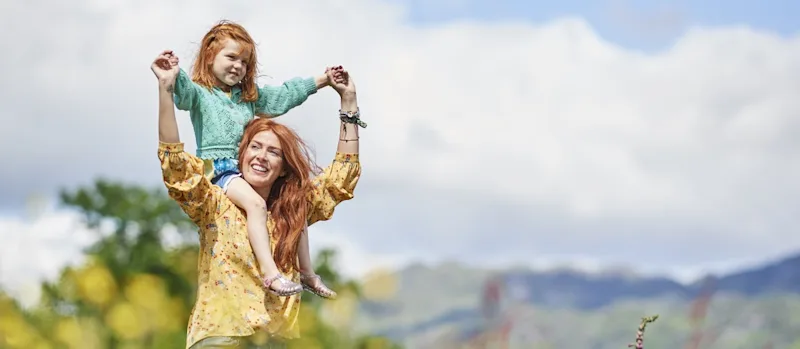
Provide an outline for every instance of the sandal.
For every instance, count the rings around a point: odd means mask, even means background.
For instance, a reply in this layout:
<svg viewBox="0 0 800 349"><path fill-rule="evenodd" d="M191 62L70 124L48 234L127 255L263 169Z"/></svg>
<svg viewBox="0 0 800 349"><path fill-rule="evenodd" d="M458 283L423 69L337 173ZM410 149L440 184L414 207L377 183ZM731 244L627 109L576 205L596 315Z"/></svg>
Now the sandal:
<svg viewBox="0 0 800 349"><path fill-rule="evenodd" d="M320 297L328 299L334 299L337 297L337 293L326 286L323 282L320 276L316 274L301 274L300 278L302 286L302 288Z"/></svg>
<svg viewBox="0 0 800 349"><path fill-rule="evenodd" d="M270 278L264 278L263 283L264 287L272 294L285 297L293 295L302 292L303 288L301 285L294 282L286 278L282 274L278 273L278 274ZM272 284L276 281L281 281L281 286L275 289L271 288Z"/></svg>

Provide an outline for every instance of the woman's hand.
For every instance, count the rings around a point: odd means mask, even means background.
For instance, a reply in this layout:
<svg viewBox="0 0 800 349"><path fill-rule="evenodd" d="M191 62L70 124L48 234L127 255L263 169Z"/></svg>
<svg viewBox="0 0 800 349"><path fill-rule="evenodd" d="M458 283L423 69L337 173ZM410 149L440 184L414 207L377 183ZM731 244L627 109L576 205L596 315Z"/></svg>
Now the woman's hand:
<svg viewBox="0 0 800 349"><path fill-rule="evenodd" d="M341 66L335 68L327 70L326 73L329 79L331 87L336 90L338 94L342 97L351 96L355 96L356 92L355 84L350 76L348 71L344 70Z"/></svg>
<svg viewBox="0 0 800 349"><path fill-rule="evenodd" d="M175 82L179 71L179 60L177 56L175 56L171 50L165 50L155 59L151 65L151 69L154 73L158 80L160 85L171 92L173 91Z"/></svg>

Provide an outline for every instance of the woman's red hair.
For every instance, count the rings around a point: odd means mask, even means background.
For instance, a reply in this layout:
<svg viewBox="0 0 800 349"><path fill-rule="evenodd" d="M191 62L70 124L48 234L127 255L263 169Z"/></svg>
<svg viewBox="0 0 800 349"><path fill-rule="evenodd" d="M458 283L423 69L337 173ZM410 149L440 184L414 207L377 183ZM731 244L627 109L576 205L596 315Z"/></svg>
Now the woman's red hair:
<svg viewBox="0 0 800 349"><path fill-rule="evenodd" d="M241 85L242 92L241 99L244 102L255 102L258 97L257 85L255 79L258 67L256 48L256 44L244 27L236 23L229 21L221 21L209 30L202 39L198 53L192 69L192 80L200 85L210 89L216 85L216 79L212 71L212 65L217 54L222 50L224 42L229 39L235 41L240 45L242 52L248 52L246 73L242 80Z"/></svg>
<svg viewBox="0 0 800 349"><path fill-rule="evenodd" d="M240 145L238 158L240 169L244 164L244 157L247 146L259 132L270 131L275 134L281 145L283 157L283 167L286 174L276 180L273 184L267 200L267 207L275 224L275 229L271 233L277 240L274 253L275 264L284 272L297 267L297 248L299 240L307 222L309 207L308 195L313 190L312 176L321 172L318 166L313 159L312 152L302 139L290 128L267 118L255 118L246 125Z"/></svg>

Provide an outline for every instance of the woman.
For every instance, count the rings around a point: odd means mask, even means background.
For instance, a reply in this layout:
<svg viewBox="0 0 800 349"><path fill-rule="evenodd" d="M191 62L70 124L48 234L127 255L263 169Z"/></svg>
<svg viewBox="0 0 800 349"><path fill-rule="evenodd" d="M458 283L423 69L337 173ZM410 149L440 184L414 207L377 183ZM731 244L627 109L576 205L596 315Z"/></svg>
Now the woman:
<svg viewBox="0 0 800 349"><path fill-rule="evenodd" d="M218 186L212 185L204 175L203 161L183 149L174 113L173 90L178 68L163 57L158 57L151 67L159 80L159 155L165 184L170 195L199 227L200 252L198 264L198 286L197 299L188 324L187 348L245 348L248 342L266 342L262 348L285 347L284 340L299 337L297 319L301 295L281 297L265 292L247 235L245 214L230 201ZM269 212L268 227L275 256L287 255L294 261L311 256L297 254L297 243L307 243L307 236L301 233L306 224L310 225L318 221L330 219L338 203L351 199L360 175L357 117L341 117L340 139L333 163L314 179L310 179L310 172L315 167L303 142L291 129L269 119L256 119L246 126L239 152L239 165L242 176L266 201ZM338 73L331 71L328 77L341 98L341 112L357 113L358 109L354 84L345 70ZM301 274L294 262L280 267L293 282L298 282Z"/></svg>

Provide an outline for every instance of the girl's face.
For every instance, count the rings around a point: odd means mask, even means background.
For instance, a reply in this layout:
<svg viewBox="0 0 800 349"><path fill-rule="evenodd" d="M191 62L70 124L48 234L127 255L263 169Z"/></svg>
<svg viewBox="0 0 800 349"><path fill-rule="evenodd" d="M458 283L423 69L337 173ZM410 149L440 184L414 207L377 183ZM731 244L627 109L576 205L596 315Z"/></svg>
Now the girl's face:
<svg viewBox="0 0 800 349"><path fill-rule="evenodd" d="M212 66L212 71L217 81L217 87L227 90L231 87L241 82L247 71L247 58L249 54L248 50L243 50L241 46L235 41L227 38L223 43L222 49L218 52L213 61Z"/></svg>

